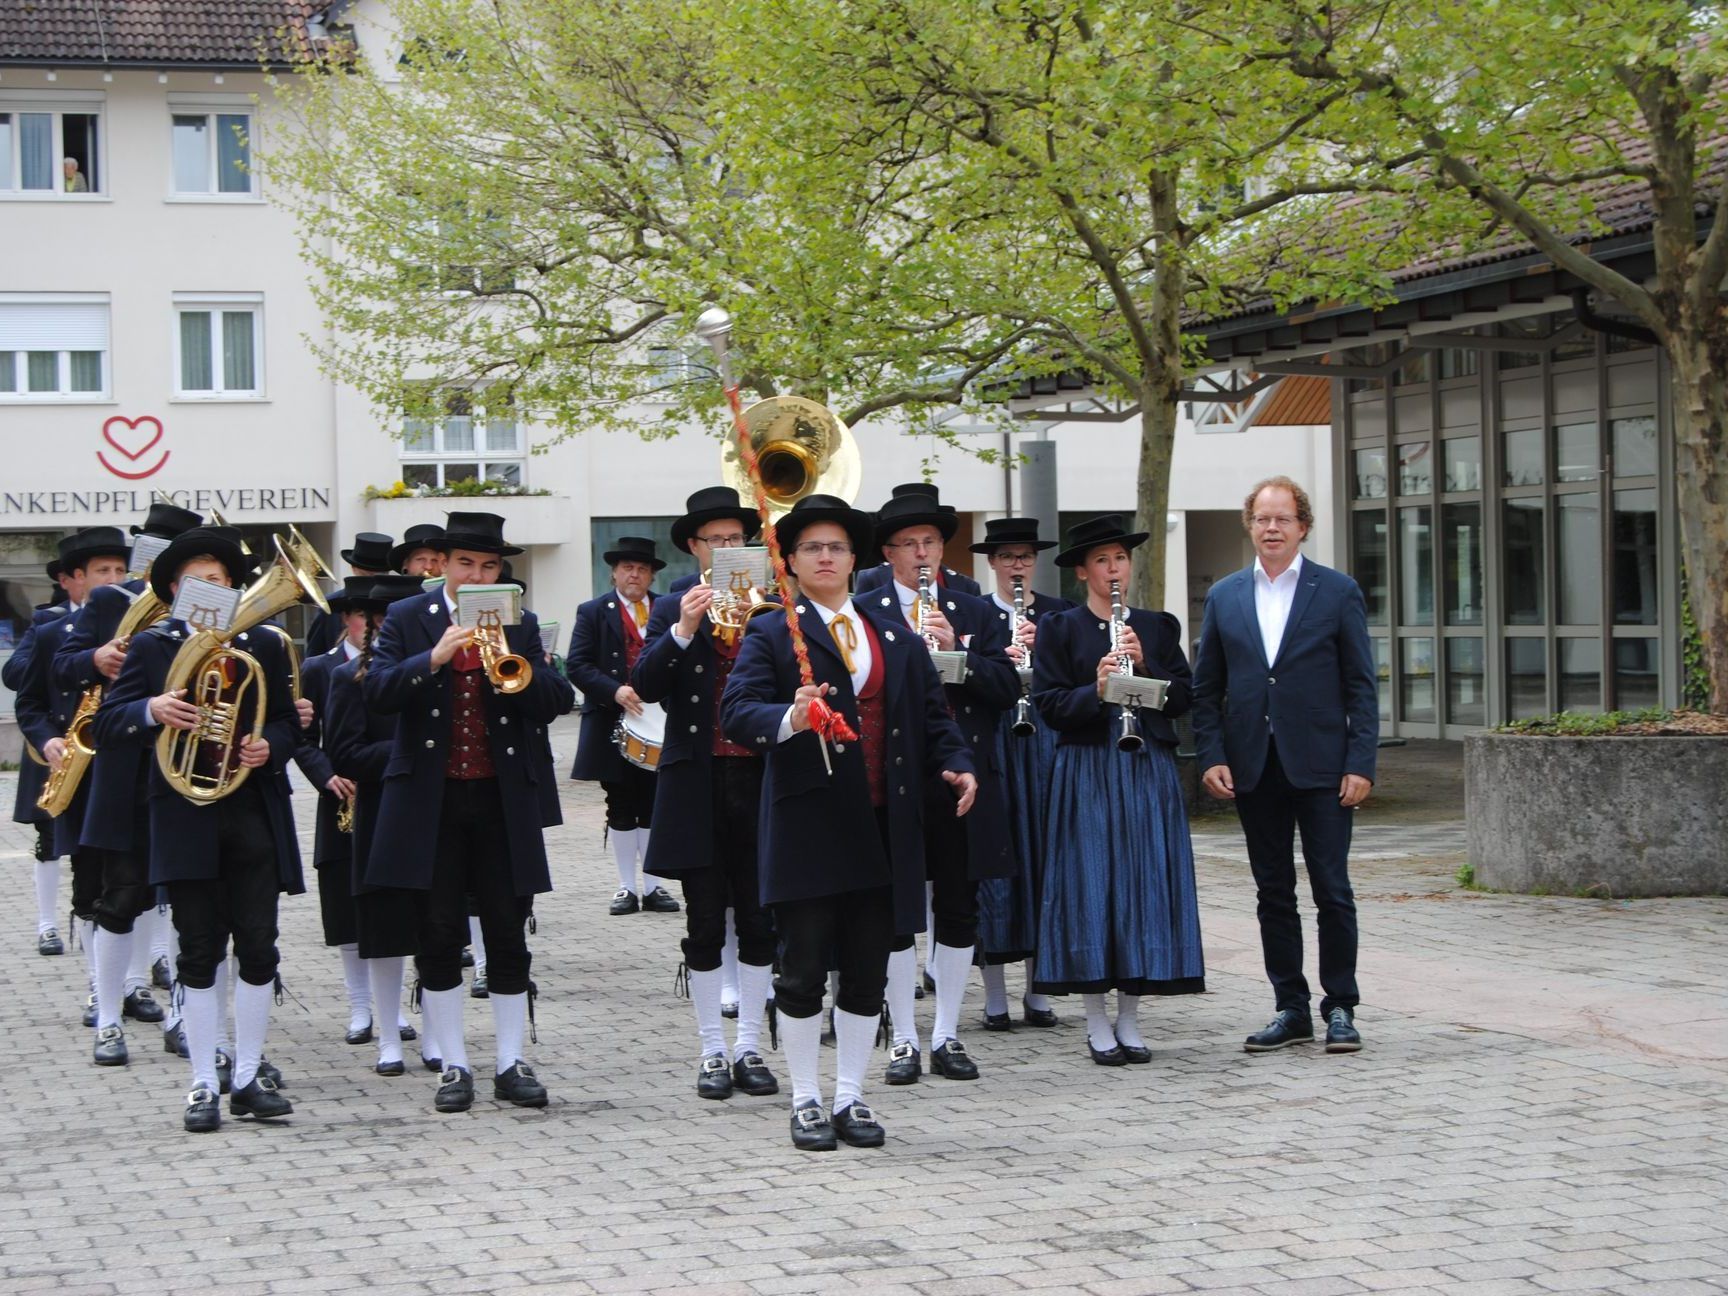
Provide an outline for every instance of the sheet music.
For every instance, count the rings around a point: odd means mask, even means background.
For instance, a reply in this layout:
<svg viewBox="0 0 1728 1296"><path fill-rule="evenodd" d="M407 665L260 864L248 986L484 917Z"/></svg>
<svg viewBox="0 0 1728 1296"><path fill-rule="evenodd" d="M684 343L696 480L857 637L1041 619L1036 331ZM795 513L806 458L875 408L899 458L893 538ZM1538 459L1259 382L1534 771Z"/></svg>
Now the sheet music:
<svg viewBox="0 0 1728 1296"><path fill-rule="evenodd" d="M172 617L183 621L193 630L209 630L224 634L233 624L243 591L196 577L182 577L170 613Z"/></svg>
<svg viewBox="0 0 1728 1296"><path fill-rule="evenodd" d="M459 625L470 629L476 627L481 612L494 611L498 613L500 625L519 625L521 618L520 600L521 588L513 584L503 585L471 585L460 587L456 592L456 620Z"/></svg>
<svg viewBox="0 0 1728 1296"><path fill-rule="evenodd" d="M170 541L160 537L140 534L134 538L129 557L129 571L142 575L147 572L154 560L168 545Z"/></svg>
<svg viewBox="0 0 1728 1296"><path fill-rule="evenodd" d="M556 654L560 627L557 621L539 621L539 626L541 645L544 652L549 655Z"/></svg>
<svg viewBox="0 0 1728 1296"><path fill-rule="evenodd" d="M713 549L710 583L717 592L730 592L742 599L747 599L749 590L753 587L766 592L769 588L769 552L765 546L745 546L733 548Z"/></svg>

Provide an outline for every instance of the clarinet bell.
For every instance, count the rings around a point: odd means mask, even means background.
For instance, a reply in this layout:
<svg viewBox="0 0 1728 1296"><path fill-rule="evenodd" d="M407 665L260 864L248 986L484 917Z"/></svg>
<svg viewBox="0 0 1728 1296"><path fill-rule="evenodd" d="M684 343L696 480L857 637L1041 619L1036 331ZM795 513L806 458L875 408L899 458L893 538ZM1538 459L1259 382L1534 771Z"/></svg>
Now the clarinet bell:
<svg viewBox="0 0 1728 1296"><path fill-rule="evenodd" d="M1034 734L1036 728L1033 717L1033 707L1029 697L1023 694L1016 703L1014 718L1011 725L1011 734L1016 737L1029 737Z"/></svg>
<svg viewBox="0 0 1728 1296"><path fill-rule="evenodd" d="M1144 741L1139 731L1139 724L1132 707L1123 706L1120 711L1117 744L1118 750L1127 753L1136 753L1143 749Z"/></svg>

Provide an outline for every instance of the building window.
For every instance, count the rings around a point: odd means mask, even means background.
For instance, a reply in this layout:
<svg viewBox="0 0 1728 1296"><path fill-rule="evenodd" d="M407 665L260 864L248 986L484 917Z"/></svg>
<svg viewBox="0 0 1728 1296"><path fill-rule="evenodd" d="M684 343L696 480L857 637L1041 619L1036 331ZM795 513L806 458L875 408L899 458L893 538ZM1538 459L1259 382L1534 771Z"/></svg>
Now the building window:
<svg viewBox="0 0 1728 1296"><path fill-rule="evenodd" d="M250 151L251 115L244 111L174 110L171 117L172 193L181 196L213 196L250 197L255 193Z"/></svg>
<svg viewBox="0 0 1728 1296"><path fill-rule="evenodd" d="M262 394L262 297L257 294L225 294L217 298L175 295L178 396L193 399L225 399L257 397Z"/></svg>
<svg viewBox="0 0 1728 1296"><path fill-rule="evenodd" d="M106 299L74 294L0 294L0 401L30 402L64 400L71 402L104 399L108 387L109 307Z"/></svg>
<svg viewBox="0 0 1728 1296"><path fill-rule="evenodd" d="M100 151L101 118L97 103L84 101L58 106L53 103L21 104L0 100L0 193L71 197L101 194L103 179Z"/></svg>
<svg viewBox="0 0 1728 1296"><path fill-rule="evenodd" d="M604 594L613 588L609 565L604 562L604 554L613 549L621 538L627 536L648 538L655 542L657 555L668 563L667 567L654 575L651 588L662 593L681 576L696 573L695 558L671 545L671 528L677 517L636 517L632 518L594 518L590 527L592 553L591 596Z"/></svg>
<svg viewBox="0 0 1728 1296"><path fill-rule="evenodd" d="M504 486L523 486L526 454L522 431L513 408L499 395L489 403L483 391L477 399L469 392L449 391L444 394L445 413L440 419L406 418L402 441L403 481L411 486L447 487L462 482L484 481Z"/></svg>

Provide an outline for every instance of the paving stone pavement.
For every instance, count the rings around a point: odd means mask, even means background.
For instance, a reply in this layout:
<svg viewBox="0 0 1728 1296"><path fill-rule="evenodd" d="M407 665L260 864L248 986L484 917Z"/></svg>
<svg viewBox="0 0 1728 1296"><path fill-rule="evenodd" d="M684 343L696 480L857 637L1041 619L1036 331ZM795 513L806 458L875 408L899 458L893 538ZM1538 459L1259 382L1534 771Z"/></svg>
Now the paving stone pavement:
<svg viewBox="0 0 1728 1296"><path fill-rule="evenodd" d="M963 1018L984 1078L868 1092L891 1136L886 1149L799 1155L787 1144L785 1099L698 1101L690 1007L672 994L680 918L604 915L613 880L595 794L566 784L566 825L549 835L558 890L538 905L539 1044L530 1048L554 1100L540 1113L497 1107L486 1094L466 1116L432 1112L433 1076L376 1077L371 1048L347 1048L339 959L319 944L314 896L283 903L284 976L297 999L276 1010L269 1053L285 1070L297 1111L280 1127L230 1121L213 1137L179 1132L186 1066L159 1051L155 1028L135 1027L130 1068L95 1069L75 1013L83 993L82 955L43 960L32 952L26 830L0 826L0 866L13 880L0 1034L16 1050L0 1086L12 1114L0 1137L0 1293L34 1292L421 1293L596 1291L997 1293L1001 1291L1339 1293L1728 1293L1728 900L1606 901L1485 895L1458 890L1462 824L1359 823L1356 875L1362 918L1365 1051L1337 1058L1310 1047L1250 1058L1239 1039L1269 1015L1240 840L1226 817L1196 830L1209 994L1145 1005L1153 1065L1105 1070L1088 1063L1078 1002L1059 1002L1060 1029L995 1035L976 1029L982 994L975 986ZM471 1004L470 1050L489 1057L490 1016Z"/></svg>

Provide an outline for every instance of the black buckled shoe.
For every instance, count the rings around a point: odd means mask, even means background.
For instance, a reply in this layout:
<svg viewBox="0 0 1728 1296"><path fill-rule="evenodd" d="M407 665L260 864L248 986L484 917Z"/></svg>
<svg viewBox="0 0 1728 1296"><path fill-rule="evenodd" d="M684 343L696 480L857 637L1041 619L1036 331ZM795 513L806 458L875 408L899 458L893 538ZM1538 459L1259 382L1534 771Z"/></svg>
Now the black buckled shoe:
<svg viewBox="0 0 1728 1296"><path fill-rule="evenodd" d="M870 1148L883 1146L885 1139L885 1130L875 1119L872 1111L861 1102L854 1102L844 1109L833 1114L831 1118L831 1124L838 1139L853 1147Z"/></svg>
<svg viewBox="0 0 1728 1296"><path fill-rule="evenodd" d="M487 976L484 969L479 969L475 975L469 991L470 997L478 999L489 999L489 985Z"/></svg>
<svg viewBox="0 0 1728 1296"><path fill-rule="evenodd" d="M404 1042L410 1042L418 1039L418 1033L416 1028L410 1024L399 1024L398 1029L399 1039Z"/></svg>
<svg viewBox="0 0 1728 1296"><path fill-rule="evenodd" d="M258 1076L269 1080L273 1086L280 1090L287 1087L282 1072L270 1063L267 1057L261 1057L258 1064L257 1072Z"/></svg>
<svg viewBox="0 0 1728 1296"><path fill-rule="evenodd" d="M381 1076L393 1077L404 1075L406 1070L405 1062L401 1059L387 1062L381 1061L375 1065L375 1072Z"/></svg>
<svg viewBox="0 0 1728 1296"><path fill-rule="evenodd" d="M231 1090L233 1059L230 1054L219 1048L216 1053L216 1070L220 1094L229 1094Z"/></svg>
<svg viewBox="0 0 1728 1296"><path fill-rule="evenodd" d="M1025 1025L1036 1028L1053 1028L1059 1024L1059 1020L1055 1012L1051 1009L1035 1009L1026 1004L1023 999L1022 1010L1023 1008L1022 1020Z"/></svg>
<svg viewBox="0 0 1728 1296"><path fill-rule="evenodd" d="M92 992L87 998L81 1011L81 1022L83 1026L92 1028L96 1025L98 1017L97 996Z"/></svg>
<svg viewBox="0 0 1728 1296"><path fill-rule="evenodd" d="M537 1079L531 1067L519 1059L509 1069L494 1076L494 1097L517 1106L540 1108L548 1104L548 1092Z"/></svg>
<svg viewBox="0 0 1728 1296"><path fill-rule="evenodd" d="M986 1031L999 1032L1008 1032L1012 1030L1012 1021L1009 1013L1005 1012L997 1014L986 1012L983 1018L983 1027Z"/></svg>
<svg viewBox="0 0 1728 1296"><path fill-rule="evenodd" d="M128 1050L121 1027L115 1025L98 1030L93 1051L93 1062L99 1066L126 1066L129 1059Z"/></svg>
<svg viewBox="0 0 1728 1296"><path fill-rule="evenodd" d="M979 1076L979 1070L960 1040L949 1040L934 1049L932 1056L932 1071L947 1078L957 1080L976 1080Z"/></svg>
<svg viewBox="0 0 1728 1296"><path fill-rule="evenodd" d="M683 906L662 887L657 887L642 896L641 905L643 911L659 913L679 913Z"/></svg>
<svg viewBox="0 0 1728 1296"><path fill-rule="evenodd" d="M259 1120L276 1119L290 1115L293 1110L291 1102L278 1091L274 1083L260 1072L249 1084L230 1094L230 1114L237 1117L248 1116Z"/></svg>
<svg viewBox="0 0 1728 1296"><path fill-rule="evenodd" d="M359 1029L351 1028L346 1031L344 1039L347 1045L363 1045L372 1042L373 1036L373 1023L369 1019L365 1026Z"/></svg>
<svg viewBox="0 0 1728 1296"><path fill-rule="evenodd" d="M922 1074L921 1056L917 1048L909 1042L893 1045L884 1078L884 1083L891 1086L916 1084Z"/></svg>
<svg viewBox="0 0 1728 1296"><path fill-rule="evenodd" d="M1152 1056L1150 1048L1143 1045L1128 1045L1119 1041L1118 1046L1128 1064L1140 1065L1150 1063Z"/></svg>
<svg viewBox="0 0 1728 1296"><path fill-rule="evenodd" d="M183 1121L185 1131L195 1133L213 1132L219 1129L221 1121L220 1103L217 1094L207 1088L197 1088L189 1093Z"/></svg>
<svg viewBox="0 0 1728 1296"><path fill-rule="evenodd" d="M151 1024L161 1024L166 1018L166 1013L162 1005L156 1002L148 988L140 987L126 994L123 1005L123 1017Z"/></svg>
<svg viewBox="0 0 1728 1296"><path fill-rule="evenodd" d="M1088 1040L1088 1048L1091 1058L1096 1065L1115 1067L1126 1065L1128 1060L1123 1048L1119 1043L1106 1050L1100 1050Z"/></svg>
<svg viewBox="0 0 1728 1296"><path fill-rule="evenodd" d="M722 1100L730 1098L733 1092L733 1084L731 1070L724 1055L716 1053L705 1056L700 1063L697 1082L697 1094L704 1099Z"/></svg>
<svg viewBox="0 0 1728 1296"><path fill-rule="evenodd" d="M474 1099L474 1090L471 1072L467 1068L452 1067L441 1073L441 1084L435 1096L435 1109L442 1113L455 1113L470 1110Z"/></svg>
<svg viewBox="0 0 1728 1296"><path fill-rule="evenodd" d="M189 1059L190 1053L186 1040L183 1025L177 1021L173 1026L166 1029L163 1033L163 1051L185 1059Z"/></svg>
<svg viewBox="0 0 1728 1296"><path fill-rule="evenodd" d="M172 973L166 956L160 956L153 961L151 972L152 987L159 989L166 990L172 989Z"/></svg>
<svg viewBox="0 0 1728 1296"><path fill-rule="evenodd" d="M55 928L50 928L39 935L37 949L38 954L44 956L54 956L63 955L65 951L65 944Z"/></svg>
<svg viewBox="0 0 1728 1296"><path fill-rule="evenodd" d="M443 1070L442 1062L439 1058L422 1055L422 1061L423 1065L426 1070L433 1073L441 1074Z"/></svg>
<svg viewBox="0 0 1728 1296"><path fill-rule="evenodd" d="M461 960L461 968L468 969L475 966L475 958L471 946L465 946L462 953Z"/></svg>
<svg viewBox="0 0 1728 1296"><path fill-rule="evenodd" d="M739 1004L735 1001L727 1001L723 1000L721 1007L721 1014L723 1018L732 1019L736 1019L739 1014Z"/></svg>
<svg viewBox="0 0 1728 1296"><path fill-rule="evenodd" d="M734 1088L748 1096L765 1096L779 1093L779 1083L759 1054L749 1052L738 1058L732 1066L732 1079Z"/></svg>
<svg viewBox="0 0 1728 1296"><path fill-rule="evenodd" d="M1314 1033L1311 1019L1305 1010L1283 1009L1263 1029L1247 1037L1244 1045L1245 1051L1252 1053L1270 1052L1290 1045L1314 1041Z"/></svg>
<svg viewBox="0 0 1728 1296"><path fill-rule="evenodd" d="M835 1129L819 1103L811 1101L794 1108L790 1124L792 1144L800 1151L828 1151L837 1149Z"/></svg>
<svg viewBox="0 0 1728 1296"><path fill-rule="evenodd" d="M620 888L612 897L609 907L609 916L620 916L637 913L641 907L637 895L626 888Z"/></svg>
<svg viewBox="0 0 1728 1296"><path fill-rule="evenodd" d="M1341 1006L1332 1008L1327 1015L1327 1029L1324 1050L1329 1053L1348 1053L1358 1051L1363 1047L1360 1035L1353 1024L1353 1015L1350 1009Z"/></svg>

